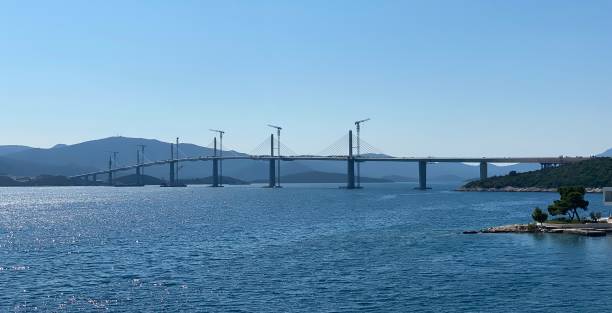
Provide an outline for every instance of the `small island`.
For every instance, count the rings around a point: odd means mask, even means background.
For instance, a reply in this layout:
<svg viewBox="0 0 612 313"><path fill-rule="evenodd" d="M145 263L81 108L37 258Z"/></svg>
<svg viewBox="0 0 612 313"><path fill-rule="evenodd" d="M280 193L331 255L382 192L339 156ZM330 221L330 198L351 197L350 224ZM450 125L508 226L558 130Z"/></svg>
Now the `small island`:
<svg viewBox="0 0 612 313"><path fill-rule="evenodd" d="M584 199L587 190L583 187L561 187L557 189L561 197L547 207L548 214L538 207L533 209L531 216L535 223L527 224L517 224L500 226L483 229L479 231L465 231L466 234L483 233L558 233L573 234L587 236L605 236L609 233L612 233L612 219L608 218L602 218L601 212L590 212L588 218L584 218L580 216L580 211L588 211L589 201ZM549 221L549 216L555 217Z"/></svg>

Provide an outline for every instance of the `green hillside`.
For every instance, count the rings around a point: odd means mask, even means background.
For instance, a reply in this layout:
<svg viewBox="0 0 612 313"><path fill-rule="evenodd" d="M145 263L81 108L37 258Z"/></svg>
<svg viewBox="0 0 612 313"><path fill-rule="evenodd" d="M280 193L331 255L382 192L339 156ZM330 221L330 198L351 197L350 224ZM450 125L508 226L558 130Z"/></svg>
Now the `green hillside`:
<svg viewBox="0 0 612 313"><path fill-rule="evenodd" d="M589 188L597 188L607 186L612 186L612 158L596 158L573 164L564 165L556 168L551 168L522 173L510 173L509 175L492 177L482 180L473 181L465 185L464 188L498 188L509 187L526 188L530 187L543 188L557 188L563 186L583 186Z"/></svg>

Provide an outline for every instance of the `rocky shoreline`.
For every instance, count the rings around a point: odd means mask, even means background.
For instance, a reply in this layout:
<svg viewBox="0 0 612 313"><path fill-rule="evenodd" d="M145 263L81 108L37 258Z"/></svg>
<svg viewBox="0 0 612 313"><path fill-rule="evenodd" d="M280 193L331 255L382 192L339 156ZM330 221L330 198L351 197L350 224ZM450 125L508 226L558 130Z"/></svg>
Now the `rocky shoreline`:
<svg viewBox="0 0 612 313"><path fill-rule="evenodd" d="M479 231L464 231L463 234L490 233L557 233L572 234L593 237L605 236L609 233L612 233L612 224L544 224L540 225L530 224L513 224L511 225L506 225L486 228Z"/></svg>
<svg viewBox="0 0 612 313"><path fill-rule="evenodd" d="M461 187L455 190L457 191L468 192L557 192L557 188L551 188L529 187L519 187L505 186L507 187L497 188L467 187ZM603 189L601 188L586 188L586 193L602 193Z"/></svg>

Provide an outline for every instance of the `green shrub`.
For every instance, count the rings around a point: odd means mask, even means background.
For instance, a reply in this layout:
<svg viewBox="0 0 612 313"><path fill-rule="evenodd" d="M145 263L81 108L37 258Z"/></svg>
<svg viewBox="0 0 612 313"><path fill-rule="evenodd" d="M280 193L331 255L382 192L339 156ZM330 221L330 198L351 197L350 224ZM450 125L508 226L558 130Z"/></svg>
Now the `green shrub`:
<svg viewBox="0 0 612 313"><path fill-rule="evenodd" d="M544 223L548 218L548 214L544 212L538 207L536 207L533 211L532 213L532 217L534 221L541 223Z"/></svg>
<svg viewBox="0 0 612 313"><path fill-rule="evenodd" d="M591 212L590 215L590 217L593 222L597 222L602 216L601 212Z"/></svg>

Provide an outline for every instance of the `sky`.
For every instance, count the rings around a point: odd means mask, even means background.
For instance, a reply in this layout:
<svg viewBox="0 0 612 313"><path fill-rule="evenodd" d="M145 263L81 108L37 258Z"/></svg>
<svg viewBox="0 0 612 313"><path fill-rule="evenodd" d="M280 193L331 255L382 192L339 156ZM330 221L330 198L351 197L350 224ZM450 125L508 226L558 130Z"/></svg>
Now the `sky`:
<svg viewBox="0 0 612 313"><path fill-rule="evenodd" d="M0 143L48 147L59 143L70 144L117 135L170 141L179 136L183 142L207 145L214 137L208 128L225 129L224 145L246 153L255 148L271 133L269 123L283 126L282 142L297 153L318 153L347 133L357 119L372 118L362 126L362 138L382 152L397 156L463 156L467 157L593 155L612 147L612 1L497 1L493 0L447 1L306 1L0 1L0 109Z"/></svg>

